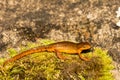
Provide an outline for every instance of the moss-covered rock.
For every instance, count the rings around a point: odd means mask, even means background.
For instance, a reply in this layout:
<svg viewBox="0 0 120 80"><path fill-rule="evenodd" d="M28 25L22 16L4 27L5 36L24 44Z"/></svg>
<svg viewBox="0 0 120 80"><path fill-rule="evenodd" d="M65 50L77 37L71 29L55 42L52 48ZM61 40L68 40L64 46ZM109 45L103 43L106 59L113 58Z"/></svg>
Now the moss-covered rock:
<svg viewBox="0 0 120 80"><path fill-rule="evenodd" d="M15 80L13 79L20 80L64 80L62 79L67 80L114 80L112 75L109 71L113 69L112 61L111 59L107 54L107 52L99 48L95 48L94 51L95 52L90 52L86 54L82 54L86 57L92 58L90 59L92 60L85 62L87 61L83 61L77 56L79 55L74 55L64 54L62 54L68 58L69 59L64 60L64 61L57 58L55 54L56 53L45 52L41 52L29 55L23 58L12 63L8 64L4 67L1 64L0 72L0 79L5 80ZM29 44L25 47L21 47L21 52L25 50L29 49L36 46L45 45L49 44L54 42L55 41L47 40L41 40L37 43L27 43ZM14 49L9 49L10 55L11 56L15 55L18 52ZM4 60L1 58L2 63Z"/></svg>

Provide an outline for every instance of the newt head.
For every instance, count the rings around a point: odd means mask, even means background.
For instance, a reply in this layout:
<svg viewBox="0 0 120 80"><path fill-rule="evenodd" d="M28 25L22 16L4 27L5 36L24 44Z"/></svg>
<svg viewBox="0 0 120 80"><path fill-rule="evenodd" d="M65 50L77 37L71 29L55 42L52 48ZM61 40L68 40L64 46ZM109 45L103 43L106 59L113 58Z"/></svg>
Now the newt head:
<svg viewBox="0 0 120 80"><path fill-rule="evenodd" d="M90 43L86 42L82 42L78 44L78 49L85 50L87 50L91 48L91 47Z"/></svg>

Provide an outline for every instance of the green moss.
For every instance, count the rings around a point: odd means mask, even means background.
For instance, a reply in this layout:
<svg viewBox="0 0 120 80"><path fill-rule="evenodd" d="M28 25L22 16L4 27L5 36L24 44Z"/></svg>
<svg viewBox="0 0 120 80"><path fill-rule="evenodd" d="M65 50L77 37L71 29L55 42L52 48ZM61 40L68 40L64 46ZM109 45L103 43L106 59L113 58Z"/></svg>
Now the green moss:
<svg viewBox="0 0 120 80"><path fill-rule="evenodd" d="M112 74L110 72L114 67L112 64L112 60L110 56L108 54L107 56L107 51L104 51L99 48L95 48L95 52L94 50L93 54L89 54L87 55L86 53L86 57L87 56L91 57L91 61L86 63L88 63L88 64L85 70L84 69L84 73L81 73L82 78L83 77L83 80L84 80L84 77L86 79L84 76L87 76L89 80L114 80ZM90 76L88 75L92 75L92 77Z"/></svg>
<svg viewBox="0 0 120 80"><path fill-rule="evenodd" d="M11 53L9 55L12 57L16 55L17 53L17 51L15 49L11 48L7 50L9 51L7 52Z"/></svg>
<svg viewBox="0 0 120 80"><path fill-rule="evenodd" d="M23 58L12 63L8 64L4 67L0 66L0 79L5 80L15 80L13 79L20 80L61 80L66 79L66 80L70 79L77 80L81 79L82 80L114 80L110 71L111 70L114 68L112 64L112 59L108 56L106 51L104 51L99 48L95 48L94 53L90 52L86 54L82 54L86 57L91 58L91 60L86 62L87 61L83 61L77 56L79 55L75 55L63 54L68 59L63 61L57 58L55 53L45 52L41 52L29 55ZM20 52L24 51L31 48L42 45L46 45L54 42L55 41L47 40L41 40L36 43L32 43L28 42L28 45L25 47L21 46L21 48ZM16 55L17 51L14 49L10 49L8 50L11 57L14 55ZM2 61L1 62L5 61L3 60L5 59L1 58Z"/></svg>

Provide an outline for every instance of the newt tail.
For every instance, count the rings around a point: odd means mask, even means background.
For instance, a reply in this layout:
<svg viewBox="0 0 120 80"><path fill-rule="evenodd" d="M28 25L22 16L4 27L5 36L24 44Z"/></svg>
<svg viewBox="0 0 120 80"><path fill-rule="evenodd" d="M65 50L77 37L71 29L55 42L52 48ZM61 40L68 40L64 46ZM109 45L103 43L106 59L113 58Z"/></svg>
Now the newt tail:
<svg viewBox="0 0 120 80"><path fill-rule="evenodd" d="M78 54L81 59L87 61L88 61L88 59L83 57L81 54L81 53L83 50L87 50L91 48L91 45L87 42L75 43L67 41L64 41L55 43L45 46L41 46L34 48L31 49L23 52L9 59L3 63L3 66L9 63L9 62L13 62L23 57L34 53L41 52L55 52L58 58L62 59L66 59L61 55L62 51L64 53L74 54Z"/></svg>
<svg viewBox="0 0 120 80"><path fill-rule="evenodd" d="M9 62L13 62L23 57L34 53L48 51L49 52L54 51L49 47L45 46L41 46L39 47L33 48L29 50L23 52L11 58L6 61L5 61L3 65L5 65L9 63Z"/></svg>

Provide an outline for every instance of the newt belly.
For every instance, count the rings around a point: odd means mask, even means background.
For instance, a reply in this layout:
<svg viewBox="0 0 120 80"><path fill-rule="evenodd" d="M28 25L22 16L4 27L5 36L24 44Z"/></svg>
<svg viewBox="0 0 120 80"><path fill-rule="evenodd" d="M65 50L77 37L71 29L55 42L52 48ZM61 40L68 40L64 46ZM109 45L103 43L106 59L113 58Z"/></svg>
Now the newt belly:
<svg viewBox="0 0 120 80"><path fill-rule="evenodd" d="M41 52L55 52L58 58L62 59L66 59L60 54L63 53L74 54L78 54L81 59L87 61L88 59L82 56L81 53L83 50L87 50L91 48L91 45L87 42L75 43L67 41L64 41L55 43L45 46L41 46L34 48L31 49L23 52L11 58L6 61L5 61L3 65L5 65L10 62L13 62L23 57L34 53Z"/></svg>

